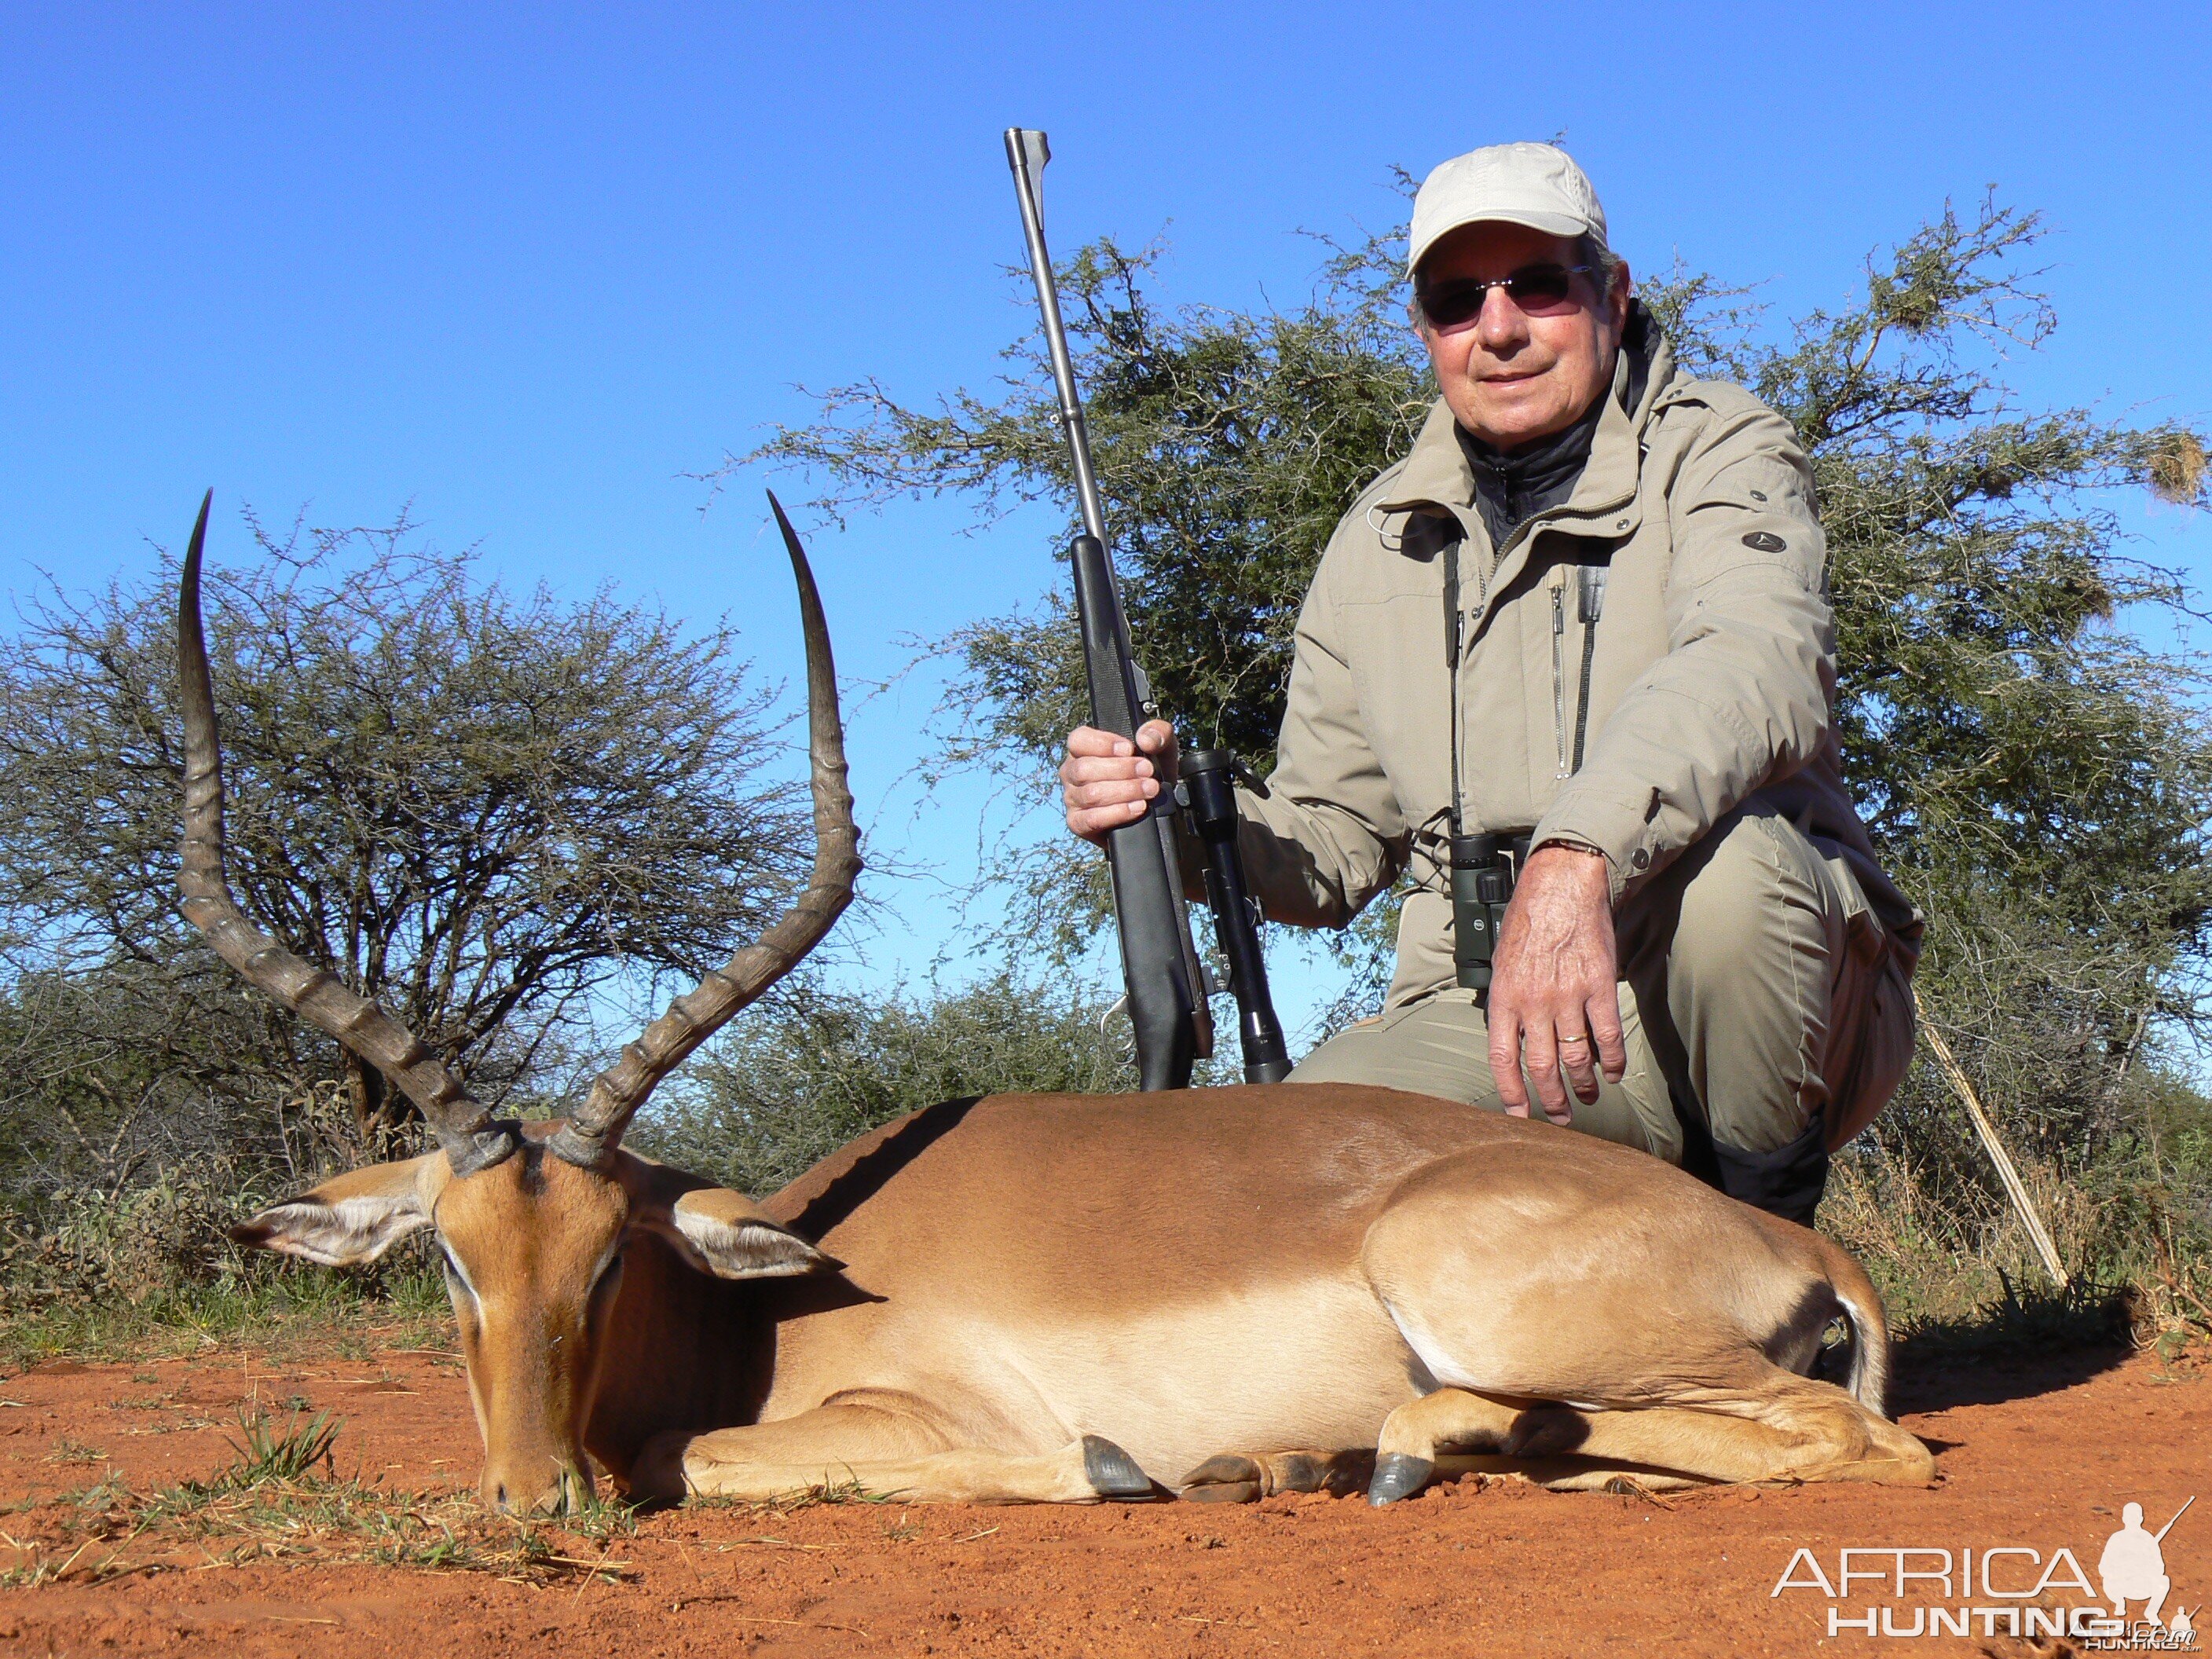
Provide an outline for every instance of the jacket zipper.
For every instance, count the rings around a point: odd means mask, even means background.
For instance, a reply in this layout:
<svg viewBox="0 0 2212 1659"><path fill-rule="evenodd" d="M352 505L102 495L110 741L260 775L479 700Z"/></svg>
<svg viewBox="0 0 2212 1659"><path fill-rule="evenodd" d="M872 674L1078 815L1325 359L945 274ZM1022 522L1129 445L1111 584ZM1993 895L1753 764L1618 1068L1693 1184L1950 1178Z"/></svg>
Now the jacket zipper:
<svg viewBox="0 0 2212 1659"><path fill-rule="evenodd" d="M1552 647L1557 767L1555 777L1561 780L1570 776L1566 739L1565 656L1564 636L1565 624L1564 597L1565 566L1556 568L1551 587L1552 611Z"/></svg>
<svg viewBox="0 0 2212 1659"><path fill-rule="evenodd" d="M1582 768L1588 724L1594 666L1595 627L1601 618L1608 567L1593 564L1579 567L1577 619L1582 629L1581 667L1571 768L1577 774Z"/></svg>

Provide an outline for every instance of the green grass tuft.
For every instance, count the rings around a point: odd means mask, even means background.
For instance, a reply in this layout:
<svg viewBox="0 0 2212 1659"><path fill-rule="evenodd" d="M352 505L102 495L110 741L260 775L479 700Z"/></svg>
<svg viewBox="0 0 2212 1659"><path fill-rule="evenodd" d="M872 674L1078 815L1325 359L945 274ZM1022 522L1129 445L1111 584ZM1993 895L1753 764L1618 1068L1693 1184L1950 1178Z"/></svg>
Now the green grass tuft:
<svg viewBox="0 0 2212 1659"><path fill-rule="evenodd" d="M242 1409L238 1417L244 1441L228 1440L239 1460L220 1479L220 1483L235 1488L252 1487L270 1481L288 1482L303 1480L320 1463L328 1475L334 1475L331 1448L343 1424L325 1411L309 1418L295 1409L288 1425L281 1431L274 1428L267 1414L257 1409Z"/></svg>

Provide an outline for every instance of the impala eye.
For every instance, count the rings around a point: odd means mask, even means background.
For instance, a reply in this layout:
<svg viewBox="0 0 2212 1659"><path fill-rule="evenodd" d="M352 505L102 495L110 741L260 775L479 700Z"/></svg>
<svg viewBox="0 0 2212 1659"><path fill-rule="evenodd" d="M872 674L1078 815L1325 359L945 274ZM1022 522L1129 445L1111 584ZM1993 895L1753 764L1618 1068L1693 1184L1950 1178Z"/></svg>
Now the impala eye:
<svg viewBox="0 0 2212 1659"><path fill-rule="evenodd" d="M474 1294L472 1287L451 1251L441 1241L440 1249L440 1268L450 1288L466 1293L472 1298Z"/></svg>

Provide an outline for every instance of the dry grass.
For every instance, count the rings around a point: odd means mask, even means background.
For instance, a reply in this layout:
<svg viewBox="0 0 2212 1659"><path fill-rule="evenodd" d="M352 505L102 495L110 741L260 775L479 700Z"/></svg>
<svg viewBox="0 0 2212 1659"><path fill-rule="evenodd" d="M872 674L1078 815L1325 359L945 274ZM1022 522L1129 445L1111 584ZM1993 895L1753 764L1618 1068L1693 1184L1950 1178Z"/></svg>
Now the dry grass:
<svg viewBox="0 0 2212 1659"><path fill-rule="evenodd" d="M2054 1285L2019 1219L2007 1209L1994 1217L1966 1215L1935 1200L1926 1183L1883 1158L1844 1157L1835 1164L1817 1226L1857 1257L1878 1282L1895 1330L1925 1345L1984 1347L2052 1339L2128 1342L2171 1353L2212 1340L2212 1262L2185 1237L2189 1219L2162 1206L2157 1188L2134 1188L2124 1225L2116 1227L2112 1196L2063 1179L2048 1164L2021 1159L2021 1178L2069 1272L2069 1286Z"/></svg>
<svg viewBox="0 0 2212 1659"><path fill-rule="evenodd" d="M825 1473L824 1480L763 1499L749 1499L696 1493L685 1500L688 1508L742 1510L750 1513L783 1516L823 1505L884 1504L905 1501L902 1492L876 1492L853 1479L834 1480Z"/></svg>
<svg viewBox="0 0 2212 1659"><path fill-rule="evenodd" d="M277 1561L317 1565L376 1565L478 1573L530 1584L626 1578L630 1564L612 1558L614 1542L635 1531L634 1511L621 1504L601 1504L557 1522L507 1518L486 1510L471 1494L412 1492L335 1474L333 1451L343 1424L300 1413L281 1426L258 1412L241 1413L237 1462L215 1478L138 1494L112 1472L88 1488L19 1505L0 1539L15 1559L0 1571L0 1586L102 1583L137 1575Z"/></svg>

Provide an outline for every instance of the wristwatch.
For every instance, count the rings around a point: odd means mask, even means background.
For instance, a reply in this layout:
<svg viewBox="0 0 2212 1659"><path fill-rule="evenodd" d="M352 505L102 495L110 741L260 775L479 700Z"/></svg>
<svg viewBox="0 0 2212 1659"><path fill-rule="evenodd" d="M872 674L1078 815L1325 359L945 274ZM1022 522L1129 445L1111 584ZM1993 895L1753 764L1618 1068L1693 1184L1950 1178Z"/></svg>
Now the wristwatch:
<svg viewBox="0 0 2212 1659"><path fill-rule="evenodd" d="M1549 836L1530 850L1532 854L1550 847L1561 847L1602 859L1607 856L1602 849L1578 838L1562 836Z"/></svg>

